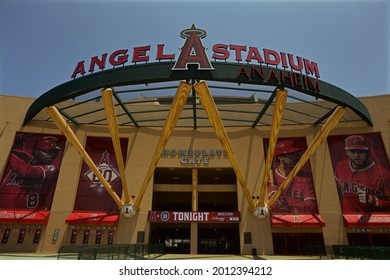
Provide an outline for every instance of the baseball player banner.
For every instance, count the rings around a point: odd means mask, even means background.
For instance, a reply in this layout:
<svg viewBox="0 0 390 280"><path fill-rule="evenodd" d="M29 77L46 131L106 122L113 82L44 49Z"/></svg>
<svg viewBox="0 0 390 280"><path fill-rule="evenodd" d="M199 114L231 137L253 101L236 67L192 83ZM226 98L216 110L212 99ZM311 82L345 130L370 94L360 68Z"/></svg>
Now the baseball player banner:
<svg viewBox="0 0 390 280"><path fill-rule="evenodd" d="M7 209L50 210L56 186L66 140L64 136L60 135L54 135L27 133L16 133L14 143L9 156L6 169L0 185L0 208Z"/></svg>
<svg viewBox="0 0 390 280"><path fill-rule="evenodd" d="M297 175L293 179L278 199L271 211L275 214L318 214L318 209L311 168L308 161ZM282 184L297 163L307 147L305 138L279 138L276 144L274 156L271 168L268 186L268 196L271 197ZM264 143L265 155L267 151L269 140L265 138Z"/></svg>
<svg viewBox="0 0 390 280"><path fill-rule="evenodd" d="M86 163L84 161L79 180L78 190L74 208L75 211L96 211L115 212L119 210L115 202ZM118 195L121 196L122 192L122 186L116 158L111 138L89 137L88 136L85 149L104 177ZM123 158L126 159L128 139L120 139Z"/></svg>
<svg viewBox="0 0 390 280"><path fill-rule="evenodd" d="M342 210L344 214L352 213L373 212L390 212L390 171L389 164L380 134L378 133L371 133L367 134L362 134L331 136L328 137L328 145L331 157L334 174Z"/></svg>

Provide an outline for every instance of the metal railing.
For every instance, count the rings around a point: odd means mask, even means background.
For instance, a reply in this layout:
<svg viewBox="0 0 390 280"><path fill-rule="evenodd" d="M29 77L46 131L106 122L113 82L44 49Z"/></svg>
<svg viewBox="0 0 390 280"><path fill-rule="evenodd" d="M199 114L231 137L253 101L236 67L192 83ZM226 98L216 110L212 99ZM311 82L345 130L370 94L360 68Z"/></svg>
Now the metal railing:
<svg viewBox="0 0 390 280"><path fill-rule="evenodd" d="M66 246L61 246L57 254L57 259L60 260L74 260L78 258L78 254L81 248L85 246L86 245L68 245Z"/></svg>
<svg viewBox="0 0 390 280"><path fill-rule="evenodd" d="M331 253L332 259L338 258L349 259L375 260L390 260L390 247L366 246L362 246L340 245L331 245Z"/></svg>
<svg viewBox="0 0 390 280"><path fill-rule="evenodd" d="M319 245L317 246L304 246L302 249L302 253L303 255L318 256L321 258L323 257L321 256L327 256L327 254L326 247L324 246Z"/></svg>
<svg viewBox="0 0 390 280"><path fill-rule="evenodd" d="M61 247L58 253L57 259L66 259L89 260L118 260L135 259L133 260L142 259L148 259L156 257L160 255L164 254L164 244L116 244L114 245L102 245L66 246Z"/></svg>

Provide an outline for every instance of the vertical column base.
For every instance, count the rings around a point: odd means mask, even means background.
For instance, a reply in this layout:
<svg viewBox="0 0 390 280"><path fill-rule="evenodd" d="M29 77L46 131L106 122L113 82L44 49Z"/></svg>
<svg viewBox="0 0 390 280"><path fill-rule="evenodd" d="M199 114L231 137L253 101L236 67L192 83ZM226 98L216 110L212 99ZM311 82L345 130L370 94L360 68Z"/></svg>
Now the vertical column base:
<svg viewBox="0 0 390 280"><path fill-rule="evenodd" d="M198 249L197 251L198 245L198 223L196 222L192 222L191 225L191 233L190 238L191 242L190 247L190 254L198 254Z"/></svg>

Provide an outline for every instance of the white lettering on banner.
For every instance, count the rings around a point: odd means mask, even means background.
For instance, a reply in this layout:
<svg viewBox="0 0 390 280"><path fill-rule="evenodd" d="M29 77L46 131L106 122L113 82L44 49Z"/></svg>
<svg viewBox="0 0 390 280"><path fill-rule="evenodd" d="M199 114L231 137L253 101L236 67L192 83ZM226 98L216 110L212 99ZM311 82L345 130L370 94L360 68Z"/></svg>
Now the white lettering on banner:
<svg viewBox="0 0 390 280"><path fill-rule="evenodd" d="M15 218L35 218L36 216L36 214L34 213L28 213L30 214L22 213L17 213L5 211L1 211L0 214L0 218L10 219Z"/></svg>
<svg viewBox="0 0 390 280"><path fill-rule="evenodd" d="M148 217L148 221L153 222L205 222L203 223L212 222L240 222L240 213L238 212L193 212L187 211L182 212L178 211L149 211Z"/></svg>
<svg viewBox="0 0 390 280"><path fill-rule="evenodd" d="M174 221L208 221L209 213L210 212L173 212L174 217Z"/></svg>
<svg viewBox="0 0 390 280"><path fill-rule="evenodd" d="M371 231L371 229L369 228L352 228L352 232L357 233L370 233Z"/></svg>
<svg viewBox="0 0 390 280"><path fill-rule="evenodd" d="M359 222L373 222L371 223L378 222L390 222L390 217L375 217L363 216L359 218Z"/></svg>

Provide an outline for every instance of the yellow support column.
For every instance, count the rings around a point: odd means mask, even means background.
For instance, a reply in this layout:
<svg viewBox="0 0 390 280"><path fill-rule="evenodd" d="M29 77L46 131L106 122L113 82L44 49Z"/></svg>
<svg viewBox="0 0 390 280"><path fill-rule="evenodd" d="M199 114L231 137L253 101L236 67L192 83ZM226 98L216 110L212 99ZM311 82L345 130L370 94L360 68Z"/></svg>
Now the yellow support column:
<svg viewBox="0 0 390 280"><path fill-rule="evenodd" d="M193 170L192 168L192 211L198 211L198 169L194 168Z"/></svg>
<svg viewBox="0 0 390 280"><path fill-rule="evenodd" d="M198 211L198 169L194 168L193 170L192 168L192 211ZM197 249L198 243L198 223L196 222L191 222L191 234L190 238L191 240L190 249L190 253L192 254L196 254L198 253Z"/></svg>

